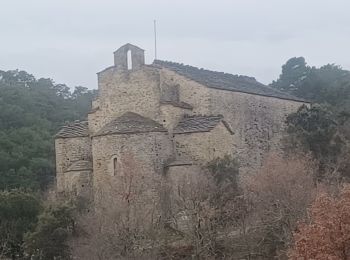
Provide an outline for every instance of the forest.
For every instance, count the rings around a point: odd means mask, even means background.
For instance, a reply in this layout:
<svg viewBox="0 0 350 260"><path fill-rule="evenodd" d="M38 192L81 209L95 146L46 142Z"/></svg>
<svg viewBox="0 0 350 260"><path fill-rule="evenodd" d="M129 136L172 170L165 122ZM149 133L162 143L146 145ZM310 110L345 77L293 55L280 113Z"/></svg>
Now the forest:
<svg viewBox="0 0 350 260"><path fill-rule="evenodd" d="M116 218L103 216L106 222L111 221L110 226L118 226L118 231L113 229L101 231L94 215L85 213L78 201L57 201L51 199L55 175L54 136L62 125L75 120L86 118L97 91L78 86L72 90L64 84L57 84L51 79L37 78L24 71L0 71L0 259L187 259L350 259L350 163L348 159L350 139L350 72L333 63L318 67L309 66L303 57L293 57L284 64L279 77L268 86L312 102L311 106L303 106L295 113L287 116L285 137L283 141L284 155L269 154L258 174L251 176L240 176L238 162L233 158L218 159L207 165L207 173L213 181L183 192L182 207L191 208L194 217L190 219L191 231L184 244L173 243L173 236L165 235L164 227L155 227L146 231L136 227L132 229ZM95 247L87 246L89 240L94 242Z"/></svg>

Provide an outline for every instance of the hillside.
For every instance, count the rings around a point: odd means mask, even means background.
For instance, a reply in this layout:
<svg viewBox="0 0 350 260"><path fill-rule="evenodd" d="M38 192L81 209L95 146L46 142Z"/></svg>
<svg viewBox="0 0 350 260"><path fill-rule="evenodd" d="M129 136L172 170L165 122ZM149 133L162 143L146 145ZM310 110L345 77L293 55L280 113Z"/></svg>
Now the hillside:
<svg viewBox="0 0 350 260"><path fill-rule="evenodd" d="M51 79L38 79L24 71L0 71L0 259L96 259L102 251L104 259L128 259L148 255L150 259L211 259L236 256L240 259L288 259L298 259L306 252L312 252L314 259L327 259L318 257L319 247L330 242L326 238L332 237L334 225L327 225L329 217L342 223L339 217L349 205L349 189L340 189L349 182L350 166L348 158L350 143L350 72L330 63L319 68L308 66L303 57L289 59L282 67L282 74L269 85L282 92L313 101L312 107L303 106L295 113L288 116L286 137L283 141L285 156L269 155L259 173L246 179L246 184L239 183L239 163L233 158L218 159L207 165L210 183L204 182L190 190L178 190L182 197L178 206L193 213L188 220L190 235L177 244L172 242L179 234L167 226L154 226L148 230L142 230L143 220L138 227L129 226L128 212L108 206L111 210L110 215L97 216L82 210L82 205L70 202L49 202L45 192L55 178L54 136L60 127L68 121L86 118L96 91L77 86L72 92L65 84L57 84ZM345 252L346 243L332 244L332 252L326 252L329 259L339 252ZM101 232L99 219L112 227ZM337 236L343 241L348 241L346 236L340 232ZM331 215L327 215L326 209L330 209ZM314 222L314 217L317 225L307 225ZM324 194L319 194L319 186Z"/></svg>
<svg viewBox="0 0 350 260"><path fill-rule="evenodd" d="M69 88L63 84L55 84L52 79L37 78L23 71L14 70L16 71L0 71L0 190L17 188L42 189L54 179L54 147L53 136L57 131L66 121L70 121L86 117L90 107L92 98L96 92L83 87L77 87L71 92Z"/></svg>

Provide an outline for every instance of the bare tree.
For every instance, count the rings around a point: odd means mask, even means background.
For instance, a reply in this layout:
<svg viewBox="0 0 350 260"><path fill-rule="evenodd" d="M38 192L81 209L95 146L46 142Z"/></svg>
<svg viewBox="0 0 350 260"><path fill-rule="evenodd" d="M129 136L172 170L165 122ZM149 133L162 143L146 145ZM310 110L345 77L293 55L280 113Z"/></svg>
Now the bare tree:
<svg viewBox="0 0 350 260"><path fill-rule="evenodd" d="M306 158L294 157L281 157L275 154L271 154L267 158L259 173L253 176L249 176L244 180L245 186L245 196L251 200L254 206L253 217L254 221L252 226L249 228L252 233L256 232L258 240L254 246L257 253L269 257L274 255L281 259L286 258L286 249L290 244L292 237L292 233L295 229L298 221L306 217L306 210L314 198L316 189L315 177L315 173L312 161Z"/></svg>
<svg viewBox="0 0 350 260"><path fill-rule="evenodd" d="M123 167L123 173L119 176L112 176L118 178L116 182L105 182L101 189L95 191L95 210L84 216L79 217L78 225L80 228L80 236L72 240L73 255L79 259L128 259L137 257L141 255L151 254L154 247L157 242L159 215L159 201L156 199L151 199L154 194L150 194L150 187L160 185L159 178L150 176L143 178L141 170L137 168L134 158L131 153L126 153L121 159Z"/></svg>

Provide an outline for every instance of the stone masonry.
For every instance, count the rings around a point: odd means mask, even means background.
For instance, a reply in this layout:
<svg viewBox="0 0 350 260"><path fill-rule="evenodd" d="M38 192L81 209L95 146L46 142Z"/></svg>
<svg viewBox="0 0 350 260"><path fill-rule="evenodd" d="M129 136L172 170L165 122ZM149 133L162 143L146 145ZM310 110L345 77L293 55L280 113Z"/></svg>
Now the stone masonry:
<svg viewBox="0 0 350 260"><path fill-rule="evenodd" d="M190 173L197 174L201 166L216 158L231 155L239 159L241 173L255 173L267 152L274 149L278 149L284 126L285 119L288 114L296 111L305 101L270 88L258 82L253 78L206 70L171 62L155 60L152 64L146 65L144 59L144 51L137 46L126 44L114 52L114 65L98 73L98 98L93 102L91 111L88 116L88 121L72 123L62 128L55 138L56 154L57 188L59 192L64 192L79 196L91 196L96 209L110 203L116 204L133 201L136 209L141 207L145 209L144 219L153 219L155 215L160 216L162 211L170 209L162 199L164 188L174 190L180 179L191 180Z"/></svg>

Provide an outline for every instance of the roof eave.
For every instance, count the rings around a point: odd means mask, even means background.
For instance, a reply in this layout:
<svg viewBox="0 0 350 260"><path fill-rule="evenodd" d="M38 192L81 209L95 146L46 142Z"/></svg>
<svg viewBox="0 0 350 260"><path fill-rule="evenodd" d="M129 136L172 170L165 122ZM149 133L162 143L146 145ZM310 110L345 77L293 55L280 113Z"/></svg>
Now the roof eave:
<svg viewBox="0 0 350 260"><path fill-rule="evenodd" d="M128 131L122 132L116 132L102 133L98 133L92 136L93 138L95 137L99 137L111 135L122 135L133 134L137 134L154 133L167 133L169 132L165 129L166 130L161 130L157 131L153 130L154 131L134 131L126 132Z"/></svg>
<svg viewBox="0 0 350 260"><path fill-rule="evenodd" d="M259 96L274 98L282 100L294 101L295 102L306 103L311 104L312 102L296 97L290 97L273 95L258 93L257 93L250 91L246 91L234 89L230 89L216 86L210 86L189 77L180 73L175 70L168 67L160 64L156 62L158 61L163 62L160 60L154 60L153 64L147 66L152 66L156 68L168 70L181 76L187 79L195 82L201 85L209 88L227 91L234 92L242 93ZM181 64L184 66L188 66L189 65L185 65ZM266 87L265 85L260 83L262 85Z"/></svg>

